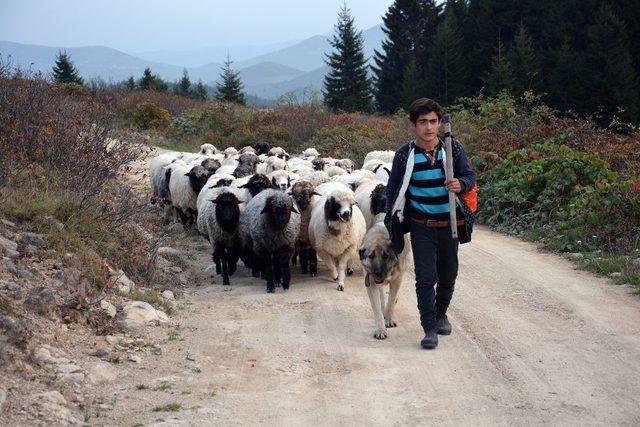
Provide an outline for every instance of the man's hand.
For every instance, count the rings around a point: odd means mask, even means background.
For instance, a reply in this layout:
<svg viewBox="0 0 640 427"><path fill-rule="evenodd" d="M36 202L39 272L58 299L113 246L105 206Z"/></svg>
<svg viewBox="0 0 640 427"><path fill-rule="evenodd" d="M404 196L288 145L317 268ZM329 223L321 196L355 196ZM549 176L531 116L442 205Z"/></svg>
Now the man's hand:
<svg viewBox="0 0 640 427"><path fill-rule="evenodd" d="M456 193L460 193L462 191L462 187L460 181L456 178L452 178L454 179L449 179L445 180L445 185L448 190Z"/></svg>

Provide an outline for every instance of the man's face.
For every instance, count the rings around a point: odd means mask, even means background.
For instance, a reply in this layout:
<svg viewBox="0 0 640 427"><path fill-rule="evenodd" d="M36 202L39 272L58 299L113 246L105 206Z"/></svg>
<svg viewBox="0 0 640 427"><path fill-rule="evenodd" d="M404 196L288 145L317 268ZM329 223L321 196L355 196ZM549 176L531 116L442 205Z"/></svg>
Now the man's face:
<svg viewBox="0 0 640 427"><path fill-rule="evenodd" d="M432 144L437 141L437 135L438 131L441 121L438 116L434 111L429 113L420 115L417 119L414 128L416 135L416 137L424 143Z"/></svg>

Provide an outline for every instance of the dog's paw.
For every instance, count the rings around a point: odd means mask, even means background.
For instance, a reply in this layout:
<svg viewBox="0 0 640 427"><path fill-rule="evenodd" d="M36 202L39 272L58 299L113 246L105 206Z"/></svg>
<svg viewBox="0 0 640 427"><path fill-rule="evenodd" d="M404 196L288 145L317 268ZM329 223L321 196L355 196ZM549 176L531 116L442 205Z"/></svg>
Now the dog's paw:
<svg viewBox="0 0 640 427"><path fill-rule="evenodd" d="M344 286L342 285L338 285L336 289L339 291L344 291Z"/></svg>
<svg viewBox="0 0 640 427"><path fill-rule="evenodd" d="M396 321L392 318L385 317L385 326L388 328L398 327Z"/></svg>
<svg viewBox="0 0 640 427"><path fill-rule="evenodd" d="M386 339L388 335L387 334L387 330L384 328L379 328L381 329L376 329L374 332L374 338L381 340Z"/></svg>

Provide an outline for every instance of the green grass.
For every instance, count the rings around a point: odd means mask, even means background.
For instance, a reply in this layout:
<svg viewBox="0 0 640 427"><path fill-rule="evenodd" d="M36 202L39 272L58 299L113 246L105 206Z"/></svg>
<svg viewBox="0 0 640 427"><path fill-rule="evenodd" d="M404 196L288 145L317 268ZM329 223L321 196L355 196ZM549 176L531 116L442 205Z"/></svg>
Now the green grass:
<svg viewBox="0 0 640 427"><path fill-rule="evenodd" d="M166 391L172 388L172 385L168 383L164 383L164 382L162 383L153 390L156 391Z"/></svg>
<svg viewBox="0 0 640 427"><path fill-rule="evenodd" d="M153 408L153 412L176 412L180 410L182 408L180 404L176 403L171 403L161 406L157 406Z"/></svg>
<svg viewBox="0 0 640 427"><path fill-rule="evenodd" d="M148 386L147 386L143 384L138 384L137 386L136 384L136 389L139 390L143 390L148 389Z"/></svg>
<svg viewBox="0 0 640 427"><path fill-rule="evenodd" d="M634 264L629 257L613 254L604 253L600 251L595 252L584 254L584 258L578 260L580 267L584 269L595 273L599 275L609 277L613 273L622 273L619 277L611 278L616 285L627 284L640 289L640 266Z"/></svg>
<svg viewBox="0 0 640 427"><path fill-rule="evenodd" d="M0 299L0 311L10 315L14 314L14 312L11 306L8 302L1 298Z"/></svg>
<svg viewBox="0 0 640 427"><path fill-rule="evenodd" d="M113 364L117 364L121 363L120 357L118 356L112 356L106 359L106 360L111 363Z"/></svg>
<svg viewBox="0 0 640 427"><path fill-rule="evenodd" d="M167 254L163 255L164 258L171 262L178 267L182 269L187 269L189 265L187 262L181 255L169 253L170 254Z"/></svg>
<svg viewBox="0 0 640 427"><path fill-rule="evenodd" d="M182 329L179 324L174 329L170 331L168 337L168 341L172 341L185 340L180 336Z"/></svg>

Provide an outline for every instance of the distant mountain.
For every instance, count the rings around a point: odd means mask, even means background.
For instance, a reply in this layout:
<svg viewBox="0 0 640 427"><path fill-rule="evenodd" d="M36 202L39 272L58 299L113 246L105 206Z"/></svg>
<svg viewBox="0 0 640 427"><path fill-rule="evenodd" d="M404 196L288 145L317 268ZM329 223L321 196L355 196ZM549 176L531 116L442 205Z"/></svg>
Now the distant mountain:
<svg viewBox="0 0 640 427"><path fill-rule="evenodd" d="M289 80L253 88L253 91L246 91L261 98L270 99L276 98L288 92L293 92L300 100L302 96L309 96L312 90L321 91L325 74L329 71L329 67L325 65L317 69L300 75Z"/></svg>
<svg viewBox="0 0 640 427"><path fill-rule="evenodd" d="M244 68L262 62L275 62L305 71L313 71L324 65L324 54L331 52L332 48L328 40L333 36L329 34L327 35L317 35L304 40L292 46L252 58L248 60L235 62L238 68ZM365 57L372 57L375 49L380 49L382 42L387 36L383 33L381 23L362 32L364 39L364 49Z"/></svg>
<svg viewBox="0 0 640 427"><path fill-rule="evenodd" d="M199 49L189 50L164 50L140 52L128 52L132 55L146 60L184 67L197 67L214 62L217 63L223 63L226 59L228 53L233 61L245 60L271 52L289 47L299 42L300 40L279 43L253 46L249 45L229 46L212 46Z"/></svg>

